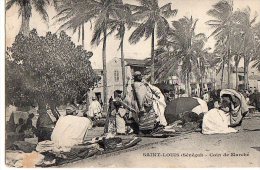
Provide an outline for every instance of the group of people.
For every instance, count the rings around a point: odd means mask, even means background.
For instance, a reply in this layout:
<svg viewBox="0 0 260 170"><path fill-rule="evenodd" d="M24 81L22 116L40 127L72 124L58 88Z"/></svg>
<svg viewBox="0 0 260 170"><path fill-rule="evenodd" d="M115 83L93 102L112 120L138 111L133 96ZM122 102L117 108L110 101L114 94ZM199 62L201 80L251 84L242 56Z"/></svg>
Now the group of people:
<svg viewBox="0 0 260 170"><path fill-rule="evenodd" d="M110 107L108 117L108 123L105 128L105 132L111 131L125 134L131 132L142 134L152 133L159 128L167 128L168 124L164 114L165 114L166 103L169 103L161 92L160 89L144 81L140 72L134 72L134 82L130 85L128 85L126 96L118 95L115 99L110 101ZM198 101L199 105L189 112L194 112L202 119L200 127L203 134L226 133L237 132L233 127L241 125L242 119L244 117L248 110L247 104L244 96L235 90L227 89L228 90L215 90L205 95L201 99L197 97L193 97ZM190 116L195 114L186 114ZM132 119L131 123L127 123ZM220 93L223 91L223 94Z"/></svg>
<svg viewBox="0 0 260 170"><path fill-rule="evenodd" d="M124 135L132 133L141 134L150 134L162 129L166 129L169 127L169 123L165 116L165 110L167 106L171 101L167 101L167 96L164 95L159 88L143 80L142 74L138 71L134 73L134 74L132 83L127 83L127 89L125 93L119 90L115 91L114 96L109 99L109 106L104 127L104 133ZM82 143L87 135L88 130L93 127L93 122L100 120L102 117L102 109L101 105L98 101L96 96L93 96L88 108L85 102L78 102L74 99L66 106L66 115L59 118L55 124L49 118L44 121L38 121L36 126L37 130L38 141L52 140L61 145L72 145ZM202 120L200 127L203 134L226 133L236 132L236 130L232 127L240 125L243 117L247 110L244 96L234 90L226 89L228 90L219 90L213 91L209 94L207 102L197 97L192 97L198 101L199 105L191 110L189 111L195 114L186 114L186 116L192 116L197 115ZM32 129L36 131L31 122L33 115L30 115L26 123L20 120L16 130L18 133L22 133L26 129ZM49 115L40 113L39 118Z"/></svg>
<svg viewBox="0 0 260 170"><path fill-rule="evenodd" d="M23 118L19 118L18 121L18 123L15 128L15 132L18 134L24 135L24 137L32 136L32 135L36 133L36 129L33 125L32 118L33 120L34 114L32 113L30 114L29 114L27 119L25 121Z"/></svg>

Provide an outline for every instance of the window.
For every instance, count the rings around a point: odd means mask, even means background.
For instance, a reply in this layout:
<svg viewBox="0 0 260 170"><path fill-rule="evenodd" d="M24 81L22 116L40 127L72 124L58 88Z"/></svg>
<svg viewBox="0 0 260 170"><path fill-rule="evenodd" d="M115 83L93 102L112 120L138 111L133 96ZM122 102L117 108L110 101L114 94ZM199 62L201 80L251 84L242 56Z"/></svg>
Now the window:
<svg viewBox="0 0 260 170"><path fill-rule="evenodd" d="M244 76L240 75L238 75L239 81L244 81Z"/></svg>
<svg viewBox="0 0 260 170"><path fill-rule="evenodd" d="M120 71L116 70L114 72L114 78L115 82L118 82L119 80L119 72Z"/></svg>

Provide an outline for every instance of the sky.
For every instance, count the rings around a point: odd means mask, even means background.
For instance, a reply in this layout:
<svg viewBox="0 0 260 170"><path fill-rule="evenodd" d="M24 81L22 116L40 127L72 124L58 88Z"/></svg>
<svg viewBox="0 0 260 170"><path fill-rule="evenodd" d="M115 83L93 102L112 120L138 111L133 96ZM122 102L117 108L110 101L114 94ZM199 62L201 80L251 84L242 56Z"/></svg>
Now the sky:
<svg viewBox="0 0 260 170"><path fill-rule="evenodd" d="M178 9L178 12L176 16L169 19L169 21L177 20L185 16L189 17L192 15L193 17L198 19L197 25L195 31L197 33L205 33L208 37L212 32L214 30L204 23L212 18L205 13L219 0L159 0L159 5L161 6L167 3L172 3L172 9ZM134 58L143 59L149 57L151 52L151 40L150 38L146 40L142 39L136 45L132 45L126 41L134 30L134 28L127 31L126 36L125 45L124 43L125 58ZM60 25L54 23L55 19L51 19L57 14L53 7L48 7L49 22L47 24L33 9L32 13L32 17L30 21L30 28L36 28L39 35L45 35L47 31L51 31L53 33L57 32ZM7 47L11 46L15 38L19 31L21 23L21 17L19 18L17 13L18 9L16 5L6 12L6 45ZM85 24L85 49L93 52L93 56L90 60L93 68L102 68L102 42L99 46L93 45L93 47L90 43L92 35L92 31L89 24ZM246 8L248 5L251 9L251 15L254 16L256 11L260 15L260 0L234 0L234 10ZM115 57L120 57L120 52L118 49L119 44L119 40L112 35L107 38L107 62ZM68 35L72 36L72 40L75 44L79 44L78 39L77 33L74 34L70 31L66 31ZM210 38L207 43L205 47L209 47L214 48L214 38ZM125 3L136 4L136 0L124 0ZM260 20L260 16L257 18L258 23Z"/></svg>

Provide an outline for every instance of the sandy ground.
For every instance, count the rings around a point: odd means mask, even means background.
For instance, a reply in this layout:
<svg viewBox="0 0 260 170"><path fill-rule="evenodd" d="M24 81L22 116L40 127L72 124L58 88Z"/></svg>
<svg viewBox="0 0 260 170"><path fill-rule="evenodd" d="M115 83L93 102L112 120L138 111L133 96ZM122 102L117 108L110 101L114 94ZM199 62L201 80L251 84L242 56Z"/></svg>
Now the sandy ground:
<svg viewBox="0 0 260 170"><path fill-rule="evenodd" d="M142 138L142 141L137 146L121 151L105 155L96 156L76 162L64 165L61 167L260 167L260 115L256 115L253 117L249 117L244 120L241 127L239 127L239 132L231 134L205 135L198 133L192 133L166 139L150 138Z"/></svg>

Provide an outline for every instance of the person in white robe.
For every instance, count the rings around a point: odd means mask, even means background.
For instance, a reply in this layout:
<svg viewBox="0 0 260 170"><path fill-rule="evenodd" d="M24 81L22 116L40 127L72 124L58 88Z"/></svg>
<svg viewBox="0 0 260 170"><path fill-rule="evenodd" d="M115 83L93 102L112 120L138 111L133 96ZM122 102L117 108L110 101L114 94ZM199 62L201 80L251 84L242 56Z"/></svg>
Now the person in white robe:
<svg viewBox="0 0 260 170"><path fill-rule="evenodd" d="M237 130L228 126L230 126L230 115L231 105L230 101L223 100L221 104L221 108L219 109L216 108L212 109L206 113L205 114L203 118L202 129L202 133L205 134L221 134L232 133L237 132Z"/></svg>

